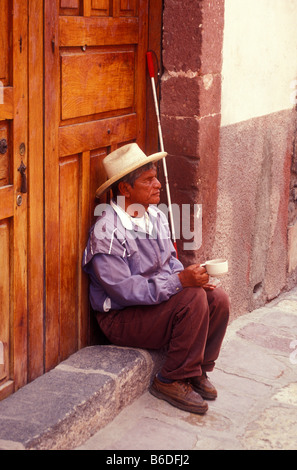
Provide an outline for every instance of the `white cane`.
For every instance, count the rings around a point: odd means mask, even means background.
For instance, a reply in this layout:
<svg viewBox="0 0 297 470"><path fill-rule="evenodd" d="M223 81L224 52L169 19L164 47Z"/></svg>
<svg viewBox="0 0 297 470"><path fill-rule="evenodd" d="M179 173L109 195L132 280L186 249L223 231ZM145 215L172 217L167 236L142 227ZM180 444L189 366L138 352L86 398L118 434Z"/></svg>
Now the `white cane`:
<svg viewBox="0 0 297 470"><path fill-rule="evenodd" d="M158 131L161 151L164 152L164 147L163 140L162 131L159 112L158 102L155 83L155 77L154 66L152 56L152 54L149 50L146 55L147 55L147 59L149 74L150 75L154 102L157 119L158 127ZM171 201L170 190L167 171L166 158L162 158L166 189L168 204L170 221L171 227L171 231L173 243L177 255L178 255L173 216Z"/></svg>

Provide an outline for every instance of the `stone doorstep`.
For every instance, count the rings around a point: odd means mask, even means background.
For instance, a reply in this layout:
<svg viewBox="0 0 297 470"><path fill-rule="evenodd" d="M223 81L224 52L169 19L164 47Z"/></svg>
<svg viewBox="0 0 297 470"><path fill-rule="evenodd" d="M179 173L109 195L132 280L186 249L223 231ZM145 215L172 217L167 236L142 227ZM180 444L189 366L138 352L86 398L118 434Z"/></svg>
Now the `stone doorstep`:
<svg viewBox="0 0 297 470"><path fill-rule="evenodd" d="M115 418L122 409L138 397L148 388L153 377L161 365L164 355L161 351L148 351L140 349L124 348L111 345L98 345L85 348L77 352L61 363L54 369L25 386L12 395L0 402L0 450L67 450L75 448L84 442L96 432Z"/></svg>

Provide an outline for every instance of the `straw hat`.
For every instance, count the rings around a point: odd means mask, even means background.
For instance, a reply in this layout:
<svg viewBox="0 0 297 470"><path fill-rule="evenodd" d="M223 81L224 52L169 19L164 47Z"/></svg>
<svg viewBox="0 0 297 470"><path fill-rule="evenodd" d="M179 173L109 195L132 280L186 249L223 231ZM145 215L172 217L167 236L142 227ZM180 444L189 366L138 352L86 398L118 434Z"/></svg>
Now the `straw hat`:
<svg viewBox="0 0 297 470"><path fill-rule="evenodd" d="M103 161L103 165L107 175L108 180L97 189L96 196L98 197L111 187L115 182L131 172L151 162L157 161L167 156L167 152L159 152L152 155L148 156L142 151L136 143L132 143L119 148L105 157Z"/></svg>

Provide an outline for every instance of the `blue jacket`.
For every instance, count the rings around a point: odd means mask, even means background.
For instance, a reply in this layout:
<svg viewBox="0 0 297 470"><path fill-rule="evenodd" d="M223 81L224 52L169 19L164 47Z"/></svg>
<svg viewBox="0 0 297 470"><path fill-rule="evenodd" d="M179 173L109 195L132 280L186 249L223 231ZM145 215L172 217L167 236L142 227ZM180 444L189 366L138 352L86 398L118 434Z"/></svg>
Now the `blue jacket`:
<svg viewBox="0 0 297 470"><path fill-rule="evenodd" d="M183 289L177 274L184 269L182 264L176 257L176 253L170 238L170 233L167 218L156 206L150 206L145 217L141 219L133 219L117 205L112 201L111 205L107 205L104 211L90 231L89 240L84 252L83 261L83 268L90 278L90 302L95 311L106 312L111 309L120 309L134 305L146 305L159 304ZM142 227L141 223L145 223L146 218L147 225Z"/></svg>

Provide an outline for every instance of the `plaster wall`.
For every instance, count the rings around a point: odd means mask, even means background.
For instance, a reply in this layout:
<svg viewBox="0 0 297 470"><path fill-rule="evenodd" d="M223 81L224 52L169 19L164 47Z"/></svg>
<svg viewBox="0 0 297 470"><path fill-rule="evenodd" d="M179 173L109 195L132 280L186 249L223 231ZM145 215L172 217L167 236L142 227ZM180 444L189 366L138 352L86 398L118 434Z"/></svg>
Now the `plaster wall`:
<svg viewBox="0 0 297 470"><path fill-rule="evenodd" d="M225 0L222 78L221 121L218 172L216 232L213 248L213 256L225 256L229 259L230 271L223 283L231 298L233 317L259 306L276 296L296 279L296 219L293 206L293 216L289 218L288 210L292 185L292 159L295 124L294 82L297 76L297 32L296 28L297 4L296 0Z"/></svg>
<svg viewBox="0 0 297 470"><path fill-rule="evenodd" d="M296 0L225 0L224 29L223 51L221 125L225 126L261 116L292 108L291 94L292 94L291 84L297 77L297 60L296 56L297 44L297 33L296 28L297 6Z"/></svg>

